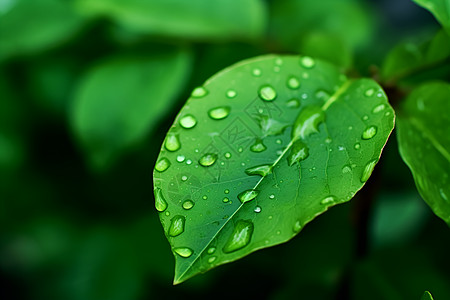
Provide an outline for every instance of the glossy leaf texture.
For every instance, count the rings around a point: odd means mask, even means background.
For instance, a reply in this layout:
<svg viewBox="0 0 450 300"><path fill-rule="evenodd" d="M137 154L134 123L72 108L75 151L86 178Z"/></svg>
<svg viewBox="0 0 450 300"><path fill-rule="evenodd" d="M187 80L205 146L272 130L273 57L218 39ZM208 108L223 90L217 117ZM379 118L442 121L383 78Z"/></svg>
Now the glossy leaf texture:
<svg viewBox="0 0 450 300"><path fill-rule="evenodd" d="M139 143L154 126L172 107L174 101L183 87L191 66L191 55L188 51L172 49L163 54L156 54L140 57L132 56L117 57L109 60L95 67L86 74L76 93L72 114L72 121L74 130L82 145L86 150L93 164L98 167L105 167L115 159L125 149Z"/></svg>
<svg viewBox="0 0 450 300"><path fill-rule="evenodd" d="M422 297L421 296L421 300L433 300L433 296L432 295L429 291L425 291Z"/></svg>
<svg viewBox="0 0 450 300"><path fill-rule="evenodd" d="M124 1L120 0L99 0L95 1L85 0L77 0L79 10L89 15L98 16L106 16L111 18L127 28L138 32L182 38L217 40L227 38L255 38L264 33L266 20L266 12L263 0L218 0L214 1L204 0L153 0L149 1L133 0Z"/></svg>
<svg viewBox="0 0 450 300"><path fill-rule="evenodd" d="M154 170L156 207L176 259L175 284L222 264L236 260L252 252L290 240L309 222L332 206L350 200L368 179L394 126L394 113L379 85L370 79L350 80L331 64L308 57L267 55L244 61L225 69L194 90L190 98L180 112L168 133Z"/></svg>
<svg viewBox="0 0 450 300"><path fill-rule="evenodd" d="M450 85L446 83L436 82L422 85L412 92L401 108L398 119L397 136L401 156L412 172L418 191L437 216L441 218L450 226L450 152L450 136L447 131L450 126L450 116L446 112L450 111Z"/></svg>
<svg viewBox="0 0 450 300"><path fill-rule="evenodd" d="M416 3L426 9L430 11L439 22L446 30L450 35L450 1L448 0L412 0Z"/></svg>
<svg viewBox="0 0 450 300"><path fill-rule="evenodd" d="M73 10L71 5L68 1L60 0L18 0L14 1L8 1L0 7L0 35L1 39L0 48L0 60L8 58L14 55L23 54L27 54L56 46L68 40L80 29L84 22L84 18Z"/></svg>

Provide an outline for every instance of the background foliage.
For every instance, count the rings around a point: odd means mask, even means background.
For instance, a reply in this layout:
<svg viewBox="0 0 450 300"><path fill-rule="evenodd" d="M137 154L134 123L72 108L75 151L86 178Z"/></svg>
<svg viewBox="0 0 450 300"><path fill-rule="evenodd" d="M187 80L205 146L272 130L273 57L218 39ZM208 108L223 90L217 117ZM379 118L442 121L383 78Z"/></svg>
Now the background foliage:
<svg viewBox="0 0 450 300"><path fill-rule="evenodd" d="M245 282L234 286L228 293L273 299L349 297L355 299L419 299L425 290L430 290L435 299L450 299L450 262L448 258L450 243L447 224L435 217L420 198L409 170L400 159L395 138L390 139L377 169L367 184L373 184L369 192L331 210L310 224L290 243L255 253L244 259L197 277L179 286L172 287L173 258L154 209L152 170L166 132L192 89L223 68L242 59L268 53L299 53L329 60L352 74L398 79L396 71L408 66L438 65L449 57L442 51L446 42L438 37L440 27L430 13L408 0L353 1L251 0L186 1L52 0L0 0L0 282L2 293L10 299L147 299L215 297L224 283ZM431 78L448 78L448 68L422 74ZM399 83L407 86L424 79L419 75ZM373 208L367 212L361 204L370 200ZM395 46L399 54L392 51L384 62L383 57ZM448 30L448 19L442 23ZM382 67L380 73L373 65Z"/></svg>

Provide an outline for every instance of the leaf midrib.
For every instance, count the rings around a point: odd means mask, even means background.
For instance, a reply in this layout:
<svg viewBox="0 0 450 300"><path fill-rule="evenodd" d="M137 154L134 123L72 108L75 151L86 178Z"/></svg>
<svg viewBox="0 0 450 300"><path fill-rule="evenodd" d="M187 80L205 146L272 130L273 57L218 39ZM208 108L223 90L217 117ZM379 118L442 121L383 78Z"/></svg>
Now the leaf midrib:
<svg viewBox="0 0 450 300"><path fill-rule="evenodd" d="M182 279L184 276L191 268L210 245L211 243L218 235L228 223L240 210L244 206L245 202L239 206L217 231L202 250L201 250L196 258L189 265L186 269L177 279ZM323 112L327 111L330 106L339 99L339 98L349 87L354 80L348 80L343 83L333 95L323 104L321 108ZM294 143L298 139L292 139L288 145L273 164L272 163L271 169L273 169L285 155L290 149ZM256 190L261 183L268 175L261 177L259 181L255 185L251 190ZM179 283L180 281L176 281Z"/></svg>

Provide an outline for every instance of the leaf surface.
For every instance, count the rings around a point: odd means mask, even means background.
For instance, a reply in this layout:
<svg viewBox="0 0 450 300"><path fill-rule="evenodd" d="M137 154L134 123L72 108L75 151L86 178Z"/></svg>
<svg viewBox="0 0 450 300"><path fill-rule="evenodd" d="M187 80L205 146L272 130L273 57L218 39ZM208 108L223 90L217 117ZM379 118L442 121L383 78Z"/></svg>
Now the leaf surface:
<svg viewBox="0 0 450 300"><path fill-rule="evenodd" d="M179 283L198 273L237 259L257 250L285 242L294 237L306 224L331 206L350 200L368 179L394 126L394 112L387 102L386 96L377 83L369 79L349 80L333 65L308 57L267 55L244 61L226 69L209 79L202 87L196 88L176 119L168 133L155 167L154 178L156 205L163 226L176 258L175 283Z"/></svg>
<svg viewBox="0 0 450 300"><path fill-rule="evenodd" d="M426 9L430 11L439 22L445 29L450 35L450 1L446 0L412 0L416 3Z"/></svg>
<svg viewBox="0 0 450 300"><path fill-rule="evenodd" d="M400 110L397 135L401 156L412 172L417 188L422 197L436 214L450 225L450 182L449 178L450 172L450 136L447 131L450 126L450 116L446 112L450 111L450 84L435 82L425 84L414 90L406 100Z"/></svg>
<svg viewBox="0 0 450 300"><path fill-rule="evenodd" d="M101 167L107 164L125 149L139 142L168 111L182 88L190 68L191 57L189 52L176 50L172 50L164 54L156 54L144 57L117 57L103 63L89 71L84 78L76 94L73 110L73 127L82 144L86 149L94 164Z"/></svg>

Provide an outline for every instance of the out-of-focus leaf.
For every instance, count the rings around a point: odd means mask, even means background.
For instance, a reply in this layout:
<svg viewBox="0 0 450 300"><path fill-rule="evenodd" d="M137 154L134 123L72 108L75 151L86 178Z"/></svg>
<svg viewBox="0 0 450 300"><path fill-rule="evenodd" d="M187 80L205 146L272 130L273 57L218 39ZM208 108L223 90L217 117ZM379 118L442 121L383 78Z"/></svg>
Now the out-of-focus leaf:
<svg viewBox="0 0 450 300"><path fill-rule="evenodd" d="M411 170L418 190L422 197L437 215L450 225L450 142L448 131L450 127L450 116L446 112L450 111L450 84L437 82L424 84L413 91L403 104L399 114L397 135L400 153L404 161Z"/></svg>
<svg viewBox="0 0 450 300"><path fill-rule="evenodd" d="M352 53L350 47L345 43L338 37L329 34L317 33L311 33L303 38L301 42L300 49L300 53L304 55L314 56L320 59L326 60L336 65L345 69L351 66L352 62Z"/></svg>
<svg viewBox="0 0 450 300"><path fill-rule="evenodd" d="M68 40L80 29L83 24L83 18L74 11L70 2L62 0L16 0L10 2L10 5L0 11L0 35L1 39L0 48L0 60L19 54L28 54L47 49L58 45Z"/></svg>
<svg viewBox="0 0 450 300"><path fill-rule="evenodd" d="M352 49L362 46L367 43L371 35L373 29L371 13L358 1L350 0L343 0L339 1L331 0L314 1L294 0L278 0L273 2L272 7L272 24L270 32L277 41L289 49L298 50L298 45L304 35L311 33L318 32L332 35L341 40Z"/></svg>
<svg viewBox="0 0 450 300"><path fill-rule="evenodd" d="M430 11L439 22L446 30L450 35L450 4L448 0L413 0L414 2Z"/></svg>
<svg viewBox="0 0 450 300"><path fill-rule="evenodd" d="M421 296L421 300L434 300L430 292L429 291L425 291L422 297Z"/></svg>
<svg viewBox="0 0 450 300"><path fill-rule="evenodd" d="M259 36L265 31L266 15L264 2L260 0L217 0L213 1L207 0L153 0L149 1L135 0L124 1L120 0L78 0L79 9L87 14L108 16L123 25L140 32L158 35L197 39L220 40L235 38L254 38Z"/></svg>
<svg viewBox="0 0 450 300"><path fill-rule="evenodd" d="M382 66L381 75L385 81L394 82L398 80L414 74L429 66L433 66L449 57L450 55L450 36L441 30L435 36L431 41L420 45L413 43L401 43L392 49L387 56Z"/></svg>
<svg viewBox="0 0 450 300"><path fill-rule="evenodd" d="M154 171L156 207L176 258L175 283L179 283L199 273L228 262L236 260L257 250L285 242L293 237L309 222L330 207L350 200L369 178L394 125L394 113L379 85L371 79L349 80L331 64L308 57L267 55L241 62L222 71L208 80L203 87L196 88L178 116L167 135Z"/></svg>
<svg viewBox="0 0 450 300"><path fill-rule="evenodd" d="M125 149L141 141L172 107L176 98L183 87L190 70L191 56L189 52L177 50L145 57L120 57L109 60L95 67L86 74L76 94L73 110L73 127L82 144L86 149L93 163L100 167L106 165L110 162Z"/></svg>

